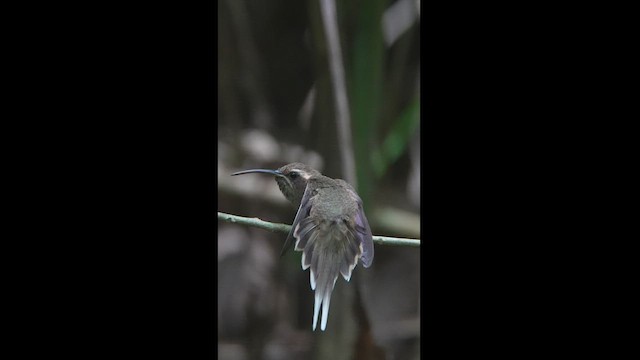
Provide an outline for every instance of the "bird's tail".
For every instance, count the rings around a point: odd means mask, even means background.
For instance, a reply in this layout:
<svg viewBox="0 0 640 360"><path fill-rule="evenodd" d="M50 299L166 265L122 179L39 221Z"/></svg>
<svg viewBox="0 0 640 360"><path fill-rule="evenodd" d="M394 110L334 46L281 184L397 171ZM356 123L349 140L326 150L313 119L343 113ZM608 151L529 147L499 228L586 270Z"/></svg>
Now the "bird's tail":
<svg viewBox="0 0 640 360"><path fill-rule="evenodd" d="M318 316L322 307L321 323L320 327L323 332L326 328L330 305L331 295L338 277L341 274L345 280L349 282L353 270L362 254L362 245L346 222L341 221L335 222L324 221L317 224L310 216L299 223L294 231L294 235L296 239L295 250L302 251L302 269L310 268L310 281L311 287L315 292L313 330L316 330Z"/></svg>

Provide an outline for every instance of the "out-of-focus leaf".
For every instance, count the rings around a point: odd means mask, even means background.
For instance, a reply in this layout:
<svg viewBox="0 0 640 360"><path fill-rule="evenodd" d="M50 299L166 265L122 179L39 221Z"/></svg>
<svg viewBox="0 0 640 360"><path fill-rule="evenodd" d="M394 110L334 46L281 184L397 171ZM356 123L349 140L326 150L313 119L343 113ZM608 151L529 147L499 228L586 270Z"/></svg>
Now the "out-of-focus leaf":
<svg viewBox="0 0 640 360"><path fill-rule="evenodd" d="M356 26L351 51L350 96L354 135L354 148L357 172L357 190L366 207L370 206L371 193L374 186L371 165L369 158L379 124L383 76L384 42L381 23L386 1L382 0L372 0L363 3L355 9L355 22Z"/></svg>
<svg viewBox="0 0 640 360"><path fill-rule="evenodd" d="M411 138L419 125L420 117L420 101L417 96L403 112L394 124L389 133L383 142L382 146L372 152L370 160L376 177L381 177L390 165L394 162L404 153Z"/></svg>
<svg viewBox="0 0 640 360"><path fill-rule="evenodd" d="M390 46L412 26L419 17L419 2L416 3L414 0L400 0L392 4L386 9L382 20L382 24L384 31L385 45Z"/></svg>
<svg viewBox="0 0 640 360"><path fill-rule="evenodd" d="M396 208L386 207L381 208L375 208L371 215L372 222L375 222L381 233L395 234L405 236L418 238L421 236L420 231L420 217L415 213Z"/></svg>

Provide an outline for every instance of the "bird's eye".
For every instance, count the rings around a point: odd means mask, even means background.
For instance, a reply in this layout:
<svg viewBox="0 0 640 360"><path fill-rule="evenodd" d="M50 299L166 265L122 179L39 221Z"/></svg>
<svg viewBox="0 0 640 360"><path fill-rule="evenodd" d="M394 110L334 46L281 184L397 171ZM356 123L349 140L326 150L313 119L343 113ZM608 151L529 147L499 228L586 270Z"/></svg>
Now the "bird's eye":
<svg viewBox="0 0 640 360"><path fill-rule="evenodd" d="M289 173L289 177L293 179L297 178L300 175L297 172L293 171Z"/></svg>

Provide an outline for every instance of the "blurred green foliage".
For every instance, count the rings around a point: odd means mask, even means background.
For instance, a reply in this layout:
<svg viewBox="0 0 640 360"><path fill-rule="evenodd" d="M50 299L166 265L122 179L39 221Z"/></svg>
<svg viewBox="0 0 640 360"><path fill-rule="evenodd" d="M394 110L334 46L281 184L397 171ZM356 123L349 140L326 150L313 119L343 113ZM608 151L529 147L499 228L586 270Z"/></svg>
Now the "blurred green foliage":
<svg viewBox="0 0 640 360"><path fill-rule="evenodd" d="M420 100L417 96L403 112L394 124L381 145L373 150L370 160L372 164L373 170L377 178L381 177L386 171L391 163L395 162L404 152L407 148L409 140L414 136L419 127L420 119Z"/></svg>

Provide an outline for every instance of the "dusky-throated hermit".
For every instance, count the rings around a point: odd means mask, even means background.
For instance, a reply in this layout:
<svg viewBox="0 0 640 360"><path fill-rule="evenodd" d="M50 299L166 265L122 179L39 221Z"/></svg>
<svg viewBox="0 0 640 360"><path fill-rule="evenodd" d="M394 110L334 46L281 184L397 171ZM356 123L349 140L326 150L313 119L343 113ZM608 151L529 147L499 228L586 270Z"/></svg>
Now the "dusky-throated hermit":
<svg viewBox="0 0 640 360"><path fill-rule="evenodd" d="M331 295L339 274L348 282L358 261L367 269L371 264L374 256L374 249L371 230L363 209L362 201L351 185L341 179L334 179L324 176L316 170L301 163L290 163L276 170L255 169L236 172L231 176L252 173L265 173L273 175L282 193L298 210L281 252L282 256L292 245L295 237L295 251L302 251L301 261L303 270L310 268L310 284L315 293L313 324L313 331L316 327L320 308L322 305L321 330L325 331L328 317Z"/></svg>

